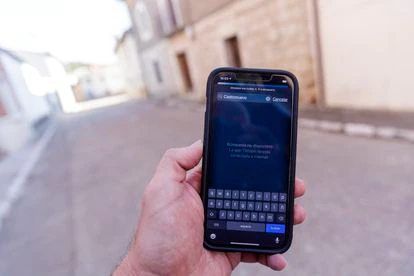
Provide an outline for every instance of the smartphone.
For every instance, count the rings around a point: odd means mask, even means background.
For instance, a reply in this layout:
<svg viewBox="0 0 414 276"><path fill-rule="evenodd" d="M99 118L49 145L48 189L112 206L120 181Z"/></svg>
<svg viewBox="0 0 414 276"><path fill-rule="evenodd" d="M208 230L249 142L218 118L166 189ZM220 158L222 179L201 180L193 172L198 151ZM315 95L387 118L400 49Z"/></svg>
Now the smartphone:
<svg viewBox="0 0 414 276"><path fill-rule="evenodd" d="M289 249L292 240L295 169L298 105L298 83L296 77L290 72L279 70L227 68L217 68L209 75L207 85L207 96L205 117L202 180L202 197L205 211L204 232L204 247L211 250L269 254L282 253Z"/></svg>

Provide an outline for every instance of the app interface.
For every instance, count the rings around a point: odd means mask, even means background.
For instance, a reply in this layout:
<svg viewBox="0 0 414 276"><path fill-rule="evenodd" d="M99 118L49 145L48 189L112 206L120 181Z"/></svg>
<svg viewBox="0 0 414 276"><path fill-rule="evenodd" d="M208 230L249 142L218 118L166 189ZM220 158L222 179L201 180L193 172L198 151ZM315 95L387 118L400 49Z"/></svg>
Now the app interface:
<svg viewBox="0 0 414 276"><path fill-rule="evenodd" d="M229 77L220 77L215 80L214 85L215 93L210 127L208 173L207 171L206 238L209 243L215 245L265 247L274 248L283 245L285 240L289 177L290 150L292 119L292 88L284 77L278 77L264 83L246 82L241 82Z"/></svg>

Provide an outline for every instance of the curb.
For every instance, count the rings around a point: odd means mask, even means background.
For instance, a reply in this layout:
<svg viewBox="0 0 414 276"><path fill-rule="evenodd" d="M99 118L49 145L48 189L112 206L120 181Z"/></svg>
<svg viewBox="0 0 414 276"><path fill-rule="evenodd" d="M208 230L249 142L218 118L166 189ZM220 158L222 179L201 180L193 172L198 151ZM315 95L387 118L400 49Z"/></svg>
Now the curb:
<svg viewBox="0 0 414 276"><path fill-rule="evenodd" d="M34 167L37 163L47 146L53 137L56 131L57 125L56 123L52 123L46 130L38 142L34 145L34 149L13 180L7 190L5 199L0 203L0 231L4 221L10 213L13 205L17 200L18 198L22 196L26 182L32 171Z"/></svg>
<svg viewBox="0 0 414 276"><path fill-rule="evenodd" d="M403 140L414 144L414 130L402 129L390 127L378 126L371 125L367 124L353 123L347 123L332 121L310 119L304 118L299 120L299 126L309 129L314 129L334 133L342 133L351 136L386 139L388 140L395 139Z"/></svg>

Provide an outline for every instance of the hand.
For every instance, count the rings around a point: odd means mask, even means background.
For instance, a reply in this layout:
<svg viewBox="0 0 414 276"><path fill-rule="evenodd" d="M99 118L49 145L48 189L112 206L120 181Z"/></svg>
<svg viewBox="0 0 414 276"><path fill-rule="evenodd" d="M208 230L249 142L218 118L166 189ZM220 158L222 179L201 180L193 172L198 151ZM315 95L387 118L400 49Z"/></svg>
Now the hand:
<svg viewBox="0 0 414 276"><path fill-rule="evenodd" d="M202 141L198 141L188 147L168 150L164 155L153 178L150 182L144 194L142 202L142 210L135 236L128 253L113 275L230 275L233 269L241 262L258 262L275 270L282 270L287 266L287 262L282 255L278 254L270 256L247 253L226 253L209 251L203 248L203 226L204 216L202 200L199 195L201 183L201 171L200 162L202 155ZM294 205L294 223L298 224L303 222L305 218L305 210L299 205ZM295 186L295 198L304 195L305 187L303 181L296 179Z"/></svg>

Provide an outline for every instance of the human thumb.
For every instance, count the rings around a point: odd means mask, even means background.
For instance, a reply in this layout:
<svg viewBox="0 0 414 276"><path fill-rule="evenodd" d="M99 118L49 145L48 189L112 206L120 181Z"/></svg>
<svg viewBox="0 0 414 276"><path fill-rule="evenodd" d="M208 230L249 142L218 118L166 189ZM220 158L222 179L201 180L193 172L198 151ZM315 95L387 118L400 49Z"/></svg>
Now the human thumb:
<svg viewBox="0 0 414 276"><path fill-rule="evenodd" d="M195 167L200 161L202 157L203 147L201 140L197 140L196 142L187 147L177 148L173 148L166 151L162 158L160 162L157 170L157 174L161 174L168 177L181 182L185 180L186 174L187 171Z"/></svg>

